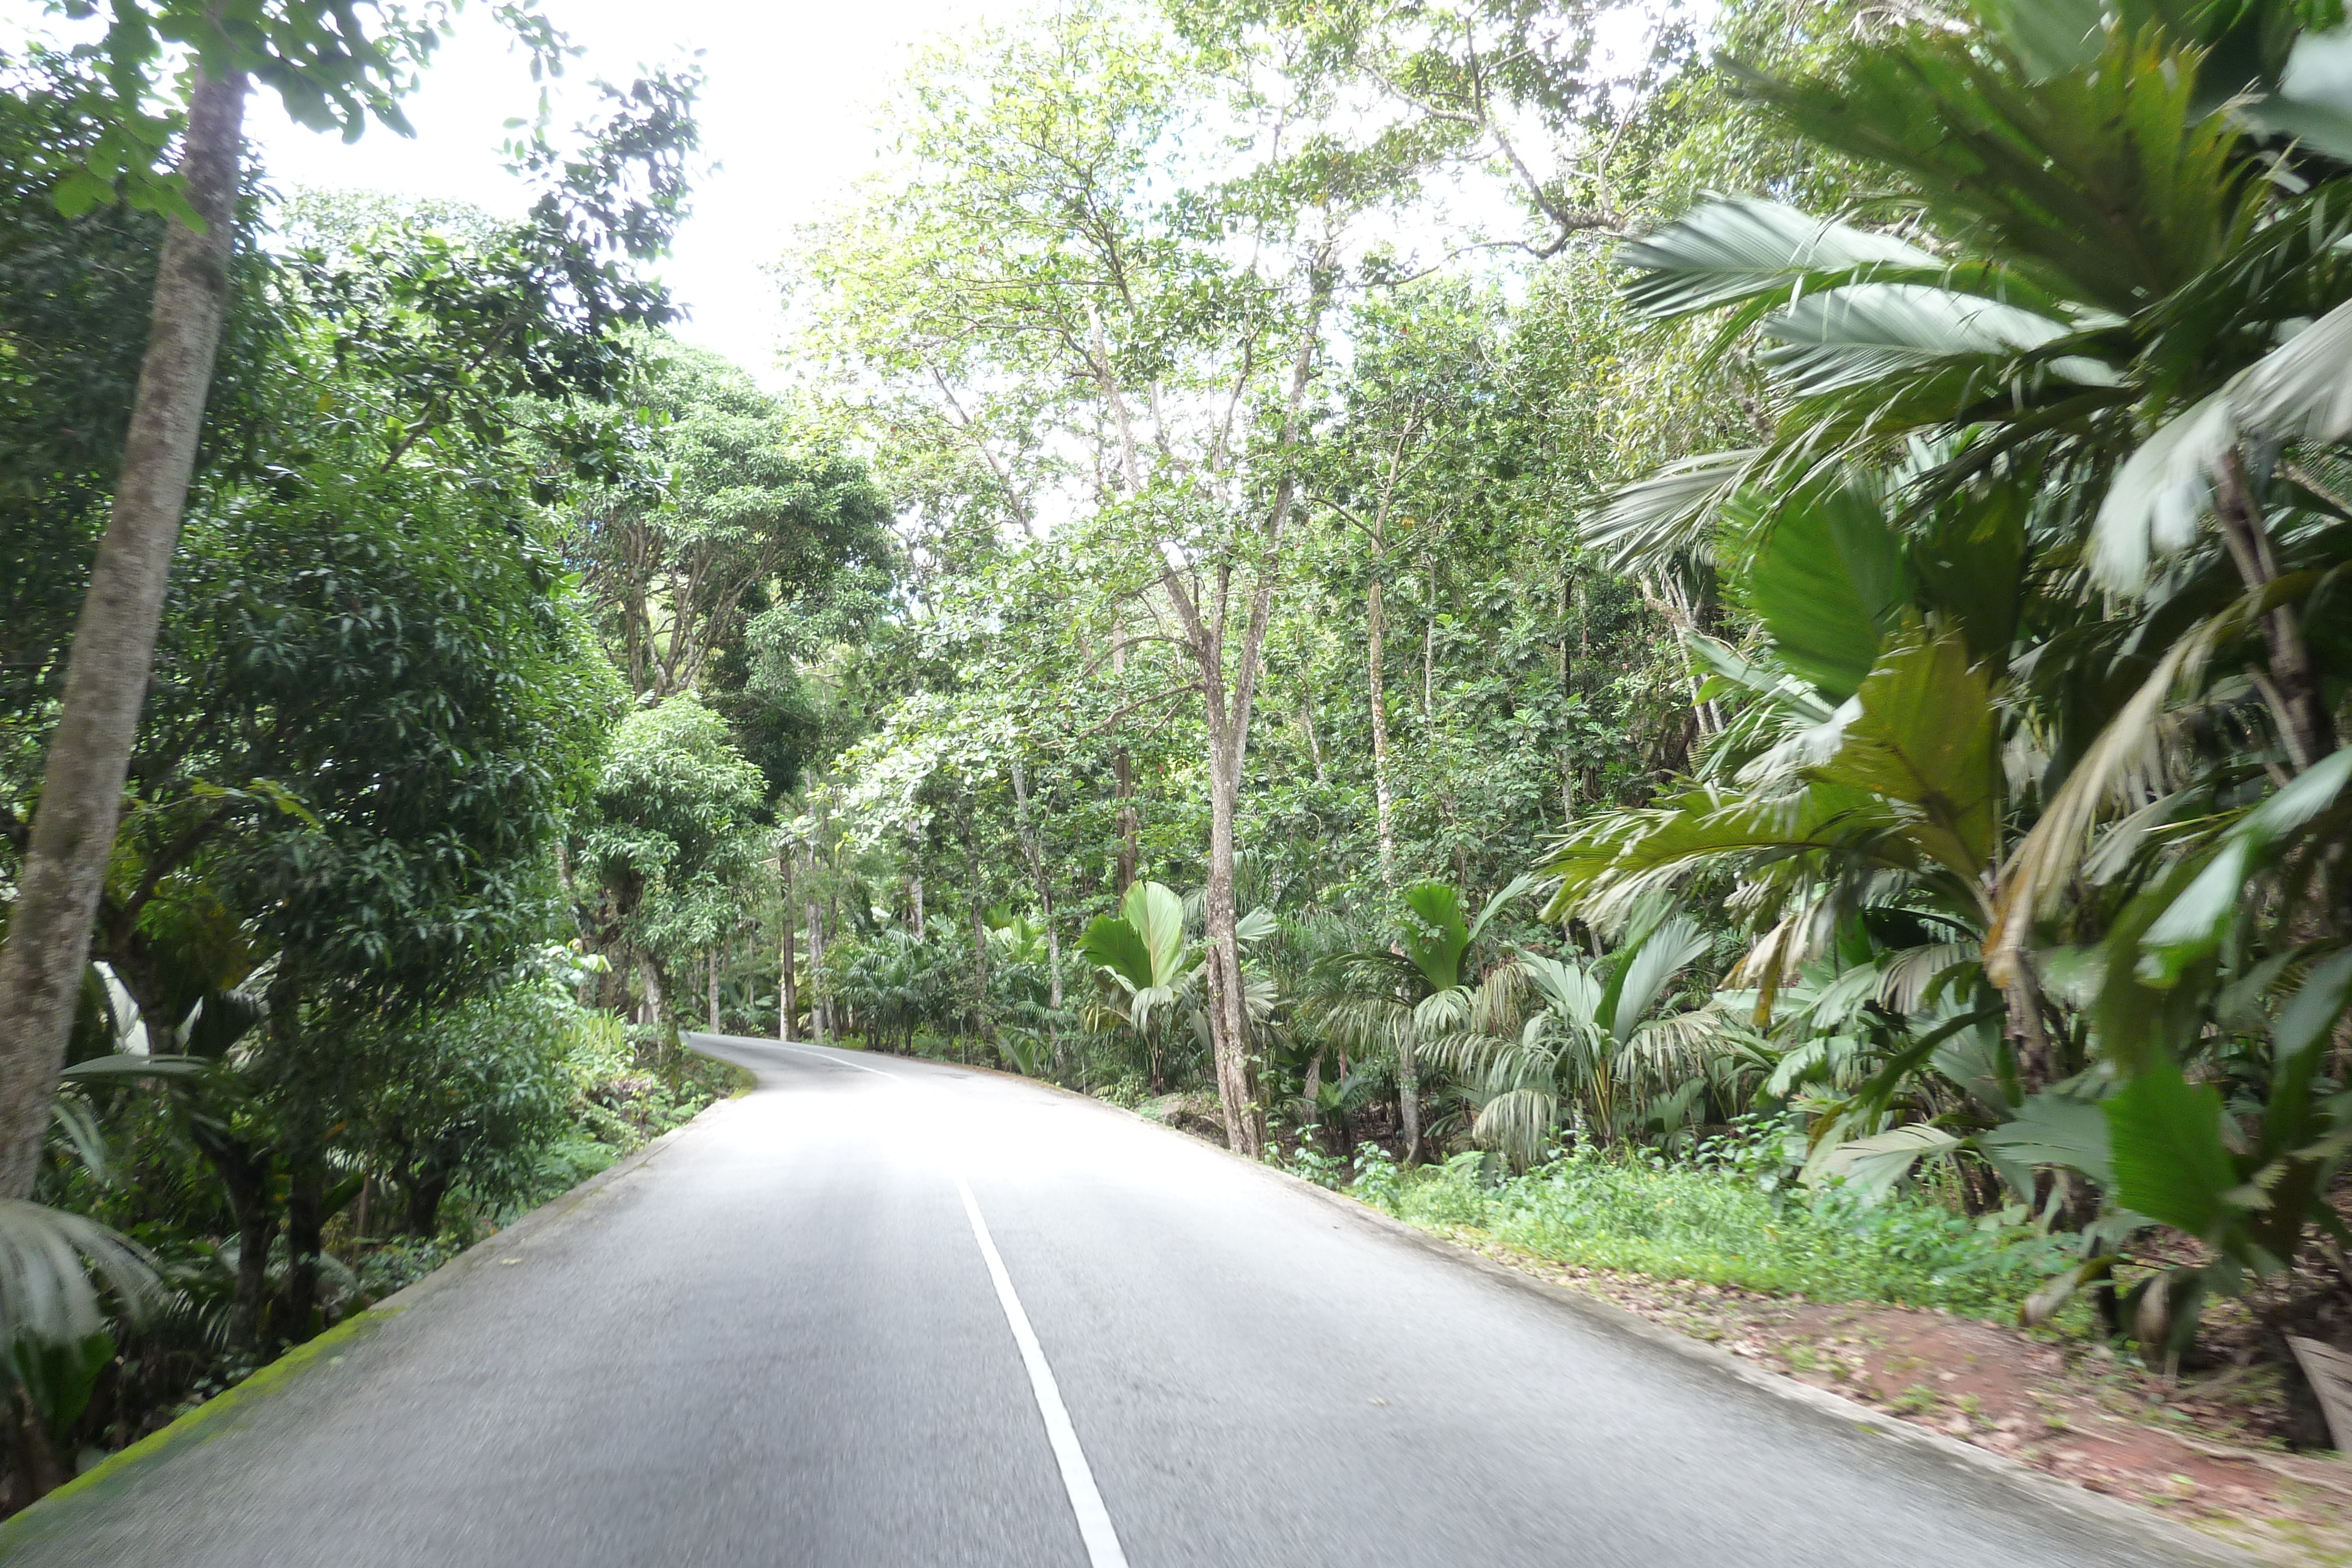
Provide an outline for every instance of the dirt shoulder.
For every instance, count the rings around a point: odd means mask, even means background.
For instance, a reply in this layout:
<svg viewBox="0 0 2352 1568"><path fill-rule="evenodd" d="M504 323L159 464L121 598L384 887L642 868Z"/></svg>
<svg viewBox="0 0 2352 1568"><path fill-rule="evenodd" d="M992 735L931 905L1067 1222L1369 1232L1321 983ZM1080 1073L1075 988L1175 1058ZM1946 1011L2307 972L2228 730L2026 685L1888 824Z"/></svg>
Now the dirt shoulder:
<svg viewBox="0 0 2352 1568"><path fill-rule="evenodd" d="M1566 1266L1498 1242L1477 1231L1438 1232L1515 1270L1607 1301L1652 1322L1710 1343L1765 1368L2033 1467L2066 1481L2149 1508L2273 1563L2300 1568L2352 1564L2352 1463L2285 1451L2275 1429L2276 1369L2242 1366L2171 1379L2141 1368L2105 1346L2010 1328L1938 1311L1863 1303L1830 1303Z"/></svg>

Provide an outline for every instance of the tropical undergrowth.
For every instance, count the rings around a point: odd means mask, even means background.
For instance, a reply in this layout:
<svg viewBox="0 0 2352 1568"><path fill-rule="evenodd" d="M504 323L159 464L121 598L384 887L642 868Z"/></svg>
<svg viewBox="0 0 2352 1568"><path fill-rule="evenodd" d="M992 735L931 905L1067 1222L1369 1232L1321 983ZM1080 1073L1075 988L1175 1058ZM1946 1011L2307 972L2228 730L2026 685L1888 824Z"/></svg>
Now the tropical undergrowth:
<svg viewBox="0 0 2352 1568"><path fill-rule="evenodd" d="M1714 1285L1824 1302L1884 1302L2007 1320L2070 1254L2070 1243L2010 1211L1973 1216L1925 1187L1871 1203L1834 1188L1809 1188L1792 1180L1780 1128L1753 1124L1680 1158L1641 1148L1611 1153L1588 1145L1517 1174L1475 1150L1415 1170L1398 1166L1378 1145L1365 1145L1349 1166L1307 1148L1292 1158L1293 1169L1416 1226L1444 1234L1469 1233L1570 1267Z"/></svg>

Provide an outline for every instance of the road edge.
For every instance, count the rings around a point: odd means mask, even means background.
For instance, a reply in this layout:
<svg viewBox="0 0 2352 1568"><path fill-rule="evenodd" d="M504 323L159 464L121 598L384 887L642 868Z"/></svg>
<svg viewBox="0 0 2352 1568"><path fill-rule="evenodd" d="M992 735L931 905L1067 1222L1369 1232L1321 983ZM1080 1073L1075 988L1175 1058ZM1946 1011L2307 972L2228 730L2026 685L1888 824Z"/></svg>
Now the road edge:
<svg viewBox="0 0 2352 1568"><path fill-rule="evenodd" d="M572 1213L612 1183L644 1166L681 1135L751 1092L741 1091L709 1103L687 1121L477 1242L419 1279L283 1354L167 1424L106 1458L0 1522L0 1560L73 1499L183 1443L201 1427L277 1389L325 1357L328 1352L376 1329L469 1274L503 1243L510 1247Z"/></svg>
<svg viewBox="0 0 2352 1568"><path fill-rule="evenodd" d="M2079 1487L2019 1462L1748 1363L1719 1348L1648 1321L1604 1299L1536 1277L1357 1199L1305 1179L1277 1166L1255 1160L1108 1100L1076 1096L1222 1155L1444 1259L1576 1315L1596 1326L1641 1341L1824 1418L1839 1421L1977 1471L2035 1500L2134 1537L2163 1561L2181 1563L2185 1568L2275 1568L2251 1552L2128 1502Z"/></svg>

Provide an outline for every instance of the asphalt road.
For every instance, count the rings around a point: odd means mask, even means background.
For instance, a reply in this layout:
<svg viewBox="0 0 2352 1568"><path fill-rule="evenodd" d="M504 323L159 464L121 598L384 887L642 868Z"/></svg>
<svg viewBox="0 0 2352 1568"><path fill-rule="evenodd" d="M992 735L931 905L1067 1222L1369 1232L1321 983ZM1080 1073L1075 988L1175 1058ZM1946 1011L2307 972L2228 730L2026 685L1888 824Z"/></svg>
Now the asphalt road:
<svg viewBox="0 0 2352 1568"><path fill-rule="evenodd" d="M406 1307L163 1451L28 1517L5 1541L8 1568L635 1568L691 1564L1094 1568L1187 1564L1873 1568L2179 1563L2162 1542L1762 1389L1477 1268L1184 1136L1016 1080L864 1055L731 1040L705 1043L760 1073L761 1091L717 1109L596 1193L481 1246Z"/></svg>

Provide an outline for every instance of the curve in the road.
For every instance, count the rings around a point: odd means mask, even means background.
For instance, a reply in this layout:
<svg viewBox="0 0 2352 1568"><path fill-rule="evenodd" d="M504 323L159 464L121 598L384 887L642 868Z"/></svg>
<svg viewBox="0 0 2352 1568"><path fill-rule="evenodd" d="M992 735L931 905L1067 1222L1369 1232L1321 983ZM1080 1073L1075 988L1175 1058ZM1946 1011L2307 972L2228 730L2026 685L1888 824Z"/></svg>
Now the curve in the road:
<svg viewBox="0 0 2352 1568"><path fill-rule="evenodd" d="M2230 1559L2159 1523L2094 1509L1773 1393L1396 1230L1382 1218L1121 1112L1005 1076L775 1042L707 1039L703 1047L753 1069L761 1088L708 1113L642 1162L466 1256L393 1315L181 1441L0 1531L7 1568L614 1568L667 1565L1235 1568L1446 1562L1492 1568L1865 1568L1930 1560L1942 1568L2104 1568Z"/></svg>

